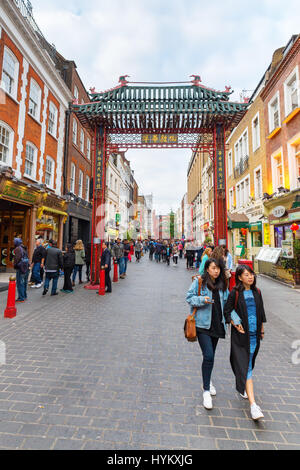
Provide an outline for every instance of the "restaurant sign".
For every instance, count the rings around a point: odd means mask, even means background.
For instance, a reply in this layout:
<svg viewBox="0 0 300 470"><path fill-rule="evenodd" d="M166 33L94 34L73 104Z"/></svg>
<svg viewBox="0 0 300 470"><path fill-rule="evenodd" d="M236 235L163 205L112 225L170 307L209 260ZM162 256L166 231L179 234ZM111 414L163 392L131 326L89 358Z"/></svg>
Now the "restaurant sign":
<svg viewBox="0 0 300 470"><path fill-rule="evenodd" d="M30 204L34 204L37 201L38 195L26 191L26 189L20 188L17 186L13 185L10 183L6 183L5 187L4 188L2 196L5 196L13 198Z"/></svg>
<svg viewBox="0 0 300 470"><path fill-rule="evenodd" d="M176 134L142 134L141 141L142 144L177 144L178 142L178 135Z"/></svg>

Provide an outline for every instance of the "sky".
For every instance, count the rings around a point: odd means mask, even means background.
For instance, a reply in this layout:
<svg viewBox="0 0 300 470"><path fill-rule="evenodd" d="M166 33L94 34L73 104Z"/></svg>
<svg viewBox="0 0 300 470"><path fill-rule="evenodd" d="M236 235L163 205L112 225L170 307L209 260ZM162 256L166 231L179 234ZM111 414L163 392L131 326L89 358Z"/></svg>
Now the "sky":
<svg viewBox="0 0 300 470"><path fill-rule="evenodd" d="M287 43L292 35L300 33L300 15L299 0L210 0L59 0L31 0L34 18L45 36L65 58L74 60L86 88L95 87L97 91L103 91L117 85L119 76L127 74L132 81L188 81L191 74L199 74L204 85L219 90L224 90L229 84L235 92L230 99L240 101L241 90L247 90L244 94L250 97L271 61L273 52ZM139 150L129 150L125 156L130 162L141 192L145 194L153 193L155 210L159 213L164 214L177 209L186 190L188 163L191 157L191 150Z"/></svg>

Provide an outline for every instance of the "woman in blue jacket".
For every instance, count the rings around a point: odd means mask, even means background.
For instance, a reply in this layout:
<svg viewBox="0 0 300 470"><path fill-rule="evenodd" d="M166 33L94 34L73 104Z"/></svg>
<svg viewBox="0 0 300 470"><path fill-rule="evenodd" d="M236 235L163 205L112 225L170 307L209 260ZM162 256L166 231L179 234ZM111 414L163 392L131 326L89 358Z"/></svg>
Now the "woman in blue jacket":
<svg viewBox="0 0 300 470"><path fill-rule="evenodd" d="M211 258L205 263L200 296L198 296L198 278L194 280L187 294L186 299L191 307L191 313L195 307L198 308L195 316L196 324L196 330L199 343L203 356L202 368L203 386L203 406L207 409L213 409L211 396L216 396L216 390L211 381L211 377L214 364L214 359L217 345L220 338L225 338L225 335L227 327L224 315L224 306L227 300L229 293L224 268L224 264L218 260ZM232 312L233 319L236 312Z"/></svg>

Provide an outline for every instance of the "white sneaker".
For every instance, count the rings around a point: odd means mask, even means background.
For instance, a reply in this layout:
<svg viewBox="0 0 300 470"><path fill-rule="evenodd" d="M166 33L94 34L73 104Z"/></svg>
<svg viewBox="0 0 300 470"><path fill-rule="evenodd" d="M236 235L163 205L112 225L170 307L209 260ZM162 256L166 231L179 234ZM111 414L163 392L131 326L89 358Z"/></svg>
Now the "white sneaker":
<svg viewBox="0 0 300 470"><path fill-rule="evenodd" d="M40 288L44 285L41 283L35 286L36 288Z"/></svg>
<svg viewBox="0 0 300 470"><path fill-rule="evenodd" d="M213 384L212 383L211 381L210 383L210 392L211 396L216 396L216 390Z"/></svg>
<svg viewBox="0 0 300 470"><path fill-rule="evenodd" d="M244 399L248 399L248 396L246 392L243 393L245 394L241 394L240 392L240 396Z"/></svg>
<svg viewBox="0 0 300 470"><path fill-rule="evenodd" d="M203 394L203 406L207 409L212 409L213 407L211 395L209 391L205 391Z"/></svg>
<svg viewBox="0 0 300 470"><path fill-rule="evenodd" d="M252 404L250 409L251 413L251 416L253 420L257 420L264 417L264 416L261 409L260 408L255 402L254 404Z"/></svg>
<svg viewBox="0 0 300 470"><path fill-rule="evenodd" d="M32 288L36 288L36 285L34 284L30 286Z"/></svg>

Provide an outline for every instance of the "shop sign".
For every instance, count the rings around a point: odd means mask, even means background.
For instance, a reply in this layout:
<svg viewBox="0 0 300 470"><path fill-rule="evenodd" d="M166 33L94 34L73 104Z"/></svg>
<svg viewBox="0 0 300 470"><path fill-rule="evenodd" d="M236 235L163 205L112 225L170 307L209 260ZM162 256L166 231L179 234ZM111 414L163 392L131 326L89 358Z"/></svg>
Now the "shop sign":
<svg viewBox="0 0 300 470"><path fill-rule="evenodd" d="M13 185L7 183L3 191L3 196L7 196L16 199L32 204L36 202L38 195L33 194L23 189Z"/></svg>
<svg viewBox="0 0 300 470"><path fill-rule="evenodd" d="M278 206L274 208L272 212L273 216L276 217L280 218L281 217L285 214L286 210L287 209L283 206Z"/></svg>
<svg viewBox="0 0 300 470"><path fill-rule="evenodd" d="M271 244L270 235L270 225L268 224L264 224L264 245L269 245Z"/></svg>
<svg viewBox="0 0 300 470"><path fill-rule="evenodd" d="M217 189L220 190L225 189L224 170L224 152L220 150L218 150L217 153Z"/></svg>
<svg viewBox="0 0 300 470"><path fill-rule="evenodd" d="M282 256L285 258L294 258L293 240L292 239L290 240L282 240Z"/></svg>
<svg viewBox="0 0 300 470"><path fill-rule="evenodd" d="M252 232L258 232L262 231L262 222L259 222L255 223L250 223L249 226L249 231Z"/></svg>
<svg viewBox="0 0 300 470"><path fill-rule="evenodd" d="M142 138L141 143L144 144L177 144L178 142L178 135L176 134L143 134L141 140Z"/></svg>
<svg viewBox="0 0 300 470"><path fill-rule="evenodd" d="M290 213L289 213L288 217L290 222L291 221L296 221L300 220L300 213L299 211L298 212Z"/></svg>
<svg viewBox="0 0 300 470"><path fill-rule="evenodd" d="M280 248L266 247L262 247L255 260L269 262L275 264L276 264L281 253L282 249Z"/></svg>

